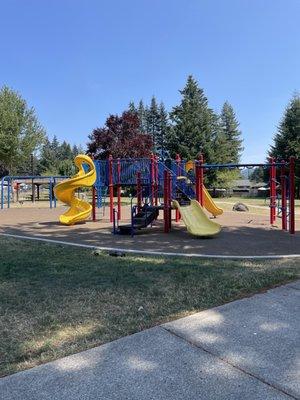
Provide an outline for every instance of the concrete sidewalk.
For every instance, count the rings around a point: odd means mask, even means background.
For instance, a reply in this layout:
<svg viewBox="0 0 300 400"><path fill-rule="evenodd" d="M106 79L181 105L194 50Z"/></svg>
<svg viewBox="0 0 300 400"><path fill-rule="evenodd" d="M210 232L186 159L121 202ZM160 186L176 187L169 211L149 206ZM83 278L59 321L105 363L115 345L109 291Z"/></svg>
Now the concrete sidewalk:
<svg viewBox="0 0 300 400"><path fill-rule="evenodd" d="M300 281L242 300L237 301L166 324L48 364L4 378L0 380L0 400L89 400L93 399L110 400L140 399L150 400L205 399L238 400L300 399L299 357L300 341L299 335L300 319Z"/></svg>

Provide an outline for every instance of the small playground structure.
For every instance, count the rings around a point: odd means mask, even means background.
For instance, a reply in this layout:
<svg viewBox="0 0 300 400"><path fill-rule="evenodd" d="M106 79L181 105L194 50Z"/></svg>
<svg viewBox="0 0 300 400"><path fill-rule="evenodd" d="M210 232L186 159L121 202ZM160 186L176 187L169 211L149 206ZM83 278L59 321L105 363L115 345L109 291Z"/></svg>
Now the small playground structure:
<svg viewBox="0 0 300 400"><path fill-rule="evenodd" d="M165 233L171 232L172 224L172 210L175 210L175 222L183 221L189 233L195 236L204 237L217 235L221 229L220 225L210 218L204 209L214 218L222 214L223 210L217 206L205 186L205 174L211 170L230 170L259 167L269 170L270 212L270 226L275 223L277 215L280 214L282 230L288 230L291 234L295 234L295 158L278 161L271 157L267 163L255 164L206 164L201 155L198 160L183 160L178 154L175 160L159 160L155 154L148 158L120 159L115 159L111 156L106 160L94 160L84 155L80 155L74 160L80 171L75 176L62 182L57 182L63 177L4 177L1 181L1 208L4 209L5 183L7 198L6 204L9 209L11 186L23 180L40 179L47 180L49 187L49 195L50 207L56 206L56 199L69 205L70 209L59 218L63 224L70 225L86 219L92 214L92 221L97 221L96 210L104 207L107 195L109 206L109 219L113 227L113 234L125 234L133 236L139 231L155 223L161 212L163 219L163 229ZM130 193L130 221L122 221L123 214L121 197L123 189ZM82 187L91 189L91 203L75 197L75 191Z"/></svg>
<svg viewBox="0 0 300 400"><path fill-rule="evenodd" d="M0 185L0 197L1 209L10 208L13 201L20 203L27 201L34 203L42 200L42 198L48 200L49 204L49 208L56 208L57 204L57 200L53 191L56 184L67 177L65 176L45 176L35 175L29 176L15 175L17 176L9 175L1 178ZM46 197L42 196L41 189L43 190L43 195L47 193Z"/></svg>

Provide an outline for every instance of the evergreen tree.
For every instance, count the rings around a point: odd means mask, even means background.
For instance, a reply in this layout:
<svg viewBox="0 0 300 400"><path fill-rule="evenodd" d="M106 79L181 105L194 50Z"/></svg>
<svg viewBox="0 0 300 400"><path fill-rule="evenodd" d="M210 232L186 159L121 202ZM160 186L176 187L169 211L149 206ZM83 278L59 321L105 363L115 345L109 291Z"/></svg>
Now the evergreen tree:
<svg viewBox="0 0 300 400"><path fill-rule="evenodd" d="M279 125L276 133L274 139L274 143L271 148L269 155L277 158L278 159L286 159L291 156L299 157L300 151L300 95L295 95L290 102L286 108L282 119Z"/></svg>
<svg viewBox="0 0 300 400"><path fill-rule="evenodd" d="M157 151L161 158L165 158L169 156L167 150L167 139L169 134L170 126L168 118L168 114L163 103L161 101L159 108L159 133L157 137L157 144L156 142Z"/></svg>
<svg viewBox="0 0 300 400"><path fill-rule="evenodd" d="M60 144L56 136L55 135L51 142L47 138L41 150L39 163L38 164L38 172L45 175L61 174L64 175L71 175L70 171L75 171L75 168L70 168L73 163L74 158L78 153L79 150L76 145L71 148L70 144L64 141Z"/></svg>
<svg viewBox="0 0 300 400"><path fill-rule="evenodd" d="M199 152L203 152L207 162L213 162L213 141L217 134L218 126L218 122L217 117L213 111L208 107L208 102L203 90L199 87L197 81L190 75L183 90L180 91L182 98L180 105L176 106L170 114L171 121L173 122L173 126L170 132L168 143L168 147L173 158L178 152L183 158L190 159L197 158Z"/></svg>
<svg viewBox="0 0 300 400"><path fill-rule="evenodd" d="M63 141L61 145L59 147L59 155L58 153L59 160L63 161L64 160L73 160L73 153L70 144L65 141Z"/></svg>
<svg viewBox="0 0 300 400"><path fill-rule="evenodd" d="M74 145L72 148L72 159L73 159L79 154L84 154L86 153L85 150L84 150L82 145L76 146L78 145Z"/></svg>
<svg viewBox="0 0 300 400"><path fill-rule="evenodd" d="M72 150L72 157L75 158L79 153L80 155L79 150L79 149L77 145L73 145Z"/></svg>
<svg viewBox="0 0 300 400"><path fill-rule="evenodd" d="M140 131L143 133L147 133L147 111L145 108L144 104L142 100L140 100L139 105L137 110L138 116L140 123Z"/></svg>
<svg viewBox="0 0 300 400"><path fill-rule="evenodd" d="M44 174L56 174L57 172L57 165L58 161L57 154L57 150L59 146L56 138L55 137L54 144L50 142L48 138L46 138L45 142L41 150L39 165L38 169L40 173Z"/></svg>
<svg viewBox="0 0 300 400"><path fill-rule="evenodd" d="M146 127L147 133L151 135L152 136L153 148L153 152L157 153L158 147L158 142L160 134L160 117L159 110L155 97L153 96L151 100L151 102L150 107L146 109L146 120L147 122Z"/></svg>
<svg viewBox="0 0 300 400"><path fill-rule="evenodd" d="M241 153L243 149L242 145L241 132L238 128L239 124L232 106L227 102L225 102L222 109L220 117L220 124L221 130L219 139L222 143L222 151L225 157L224 162L231 163L238 163L240 159Z"/></svg>
<svg viewBox="0 0 300 400"><path fill-rule="evenodd" d="M128 108L129 111L133 113L136 112L137 112L137 110L133 101L130 101Z"/></svg>
<svg viewBox="0 0 300 400"><path fill-rule="evenodd" d="M287 159L291 156L298 157L299 159L300 151L300 95L296 93L293 97L286 108L284 112L283 117L278 127L277 132L274 137L274 142L269 152L269 156L273 156L278 160ZM296 188L297 196L300 197L300 184L299 180L296 180ZM300 177L300 164L299 161L296 165L296 176Z"/></svg>

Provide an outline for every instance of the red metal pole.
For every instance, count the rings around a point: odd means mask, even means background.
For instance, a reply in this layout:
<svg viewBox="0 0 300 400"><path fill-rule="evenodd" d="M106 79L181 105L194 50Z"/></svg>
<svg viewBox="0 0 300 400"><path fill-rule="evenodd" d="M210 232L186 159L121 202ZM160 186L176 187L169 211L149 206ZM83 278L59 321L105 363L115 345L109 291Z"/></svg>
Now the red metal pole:
<svg viewBox="0 0 300 400"><path fill-rule="evenodd" d="M276 177L276 168L274 172L274 168L275 166L274 163L274 159L272 156L270 159L270 206L270 224L273 225L275 221L276 207L276 185L275 181Z"/></svg>
<svg viewBox="0 0 300 400"><path fill-rule="evenodd" d="M114 206L113 187L113 159L112 155L110 155L108 160L109 164L109 188L110 206L110 222L113 222L114 216Z"/></svg>
<svg viewBox="0 0 300 400"><path fill-rule="evenodd" d="M286 186L285 167L285 162L283 159L281 162L281 206L282 214L281 212L282 222L282 230L286 230L287 228L287 211Z"/></svg>
<svg viewBox="0 0 300 400"><path fill-rule="evenodd" d="M171 230L172 218L172 206L171 208L172 202L172 177L170 172L168 170L168 200L169 218L168 217L169 224L169 231Z"/></svg>
<svg viewBox="0 0 300 400"><path fill-rule="evenodd" d="M154 163L155 167L155 172L154 170L155 174L155 206L159 205L158 204L158 159L157 155L155 155L154 159L155 165Z"/></svg>
<svg viewBox="0 0 300 400"><path fill-rule="evenodd" d="M121 220L121 163L119 158L118 157L117 164L118 184L117 189L117 219L120 220Z"/></svg>
<svg viewBox="0 0 300 400"><path fill-rule="evenodd" d="M168 171L165 170L164 173L164 233L168 233L170 228L169 220L169 216L168 197Z"/></svg>
<svg viewBox="0 0 300 400"><path fill-rule="evenodd" d="M273 166L273 201L273 214L274 224L276 220L276 213L277 195L277 180L276 182L277 176L277 171L275 163L275 161L274 159Z"/></svg>
<svg viewBox="0 0 300 400"><path fill-rule="evenodd" d="M200 195L200 176L199 178L200 173L200 169L198 164L196 160L195 163L195 193L196 199L201 205L200 200L201 202Z"/></svg>
<svg viewBox="0 0 300 400"><path fill-rule="evenodd" d="M96 222L96 192L95 183L92 187L92 218L93 222ZM94 157L92 153L91 156L91 158L94 162Z"/></svg>
<svg viewBox="0 0 300 400"><path fill-rule="evenodd" d="M137 204L138 212L140 212L142 207L142 194L141 177L141 173L139 170L137 173Z"/></svg>
<svg viewBox="0 0 300 400"><path fill-rule="evenodd" d="M199 164L198 169L199 167L199 197L201 206L203 207L204 203L204 171L203 166L202 168L204 161L203 156L204 155L200 154L199 159Z"/></svg>
<svg viewBox="0 0 300 400"><path fill-rule="evenodd" d="M176 154L176 160L177 168L176 173L177 177L180 176L180 169L181 159L179 154ZM178 209L176 209L175 214L175 221L178 222L179 222L181 217L180 213Z"/></svg>
<svg viewBox="0 0 300 400"><path fill-rule="evenodd" d="M295 157L290 157L290 172L289 176L290 184L290 190L289 209L289 230L290 234L294 234L295 232Z"/></svg>
<svg viewBox="0 0 300 400"><path fill-rule="evenodd" d="M154 203L154 199L155 181L154 164L154 155L155 154L151 153L150 160L150 165L151 183L151 205L155 204Z"/></svg>
<svg viewBox="0 0 300 400"><path fill-rule="evenodd" d="M96 222L96 189L94 185L92 187L92 218L93 222Z"/></svg>

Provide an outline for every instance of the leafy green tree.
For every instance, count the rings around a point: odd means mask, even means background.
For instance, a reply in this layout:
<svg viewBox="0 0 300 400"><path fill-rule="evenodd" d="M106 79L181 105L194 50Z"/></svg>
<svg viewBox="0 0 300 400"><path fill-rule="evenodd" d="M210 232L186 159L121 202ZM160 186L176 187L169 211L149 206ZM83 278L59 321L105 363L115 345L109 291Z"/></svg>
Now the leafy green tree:
<svg viewBox="0 0 300 400"><path fill-rule="evenodd" d="M30 159L30 155L38 150L41 146L45 138L45 131L39 122L34 109L29 107L24 99L16 92L4 85L0 90L0 158L2 166L8 170L10 174L16 173L19 166L24 165L25 161Z"/></svg>
<svg viewBox="0 0 300 400"><path fill-rule="evenodd" d="M224 189L229 189L233 187L234 181L240 179L241 177L240 171L236 169L232 170L225 169L223 170L217 171L216 173L211 176L210 175L210 179L209 186L212 188L217 189L215 188Z"/></svg>
<svg viewBox="0 0 300 400"><path fill-rule="evenodd" d="M291 156L297 157L299 162L300 149L300 94L295 94L289 103L284 112L283 116L277 129L277 131L274 137L274 142L269 152L269 156L273 156L278 160L287 159ZM297 196L300 197L300 183L299 179L300 175L300 163L298 162L296 165L296 175L298 178L296 181L296 188Z"/></svg>
<svg viewBox="0 0 300 400"><path fill-rule="evenodd" d="M65 159L58 162L57 171L59 175L70 176L75 174L76 168L73 161L70 159Z"/></svg>
<svg viewBox="0 0 300 400"><path fill-rule="evenodd" d="M241 132L239 129L239 124L232 106L226 101L223 106L220 117L220 124L221 130L220 134L222 137L223 142L222 145L222 149L223 153L226 158L225 162L230 163L238 163L240 159L241 153L243 149L242 145Z"/></svg>
<svg viewBox="0 0 300 400"><path fill-rule="evenodd" d="M183 90L179 90L182 97L181 102L178 106L174 107L170 114L170 118L173 124L168 140L168 148L172 157L178 153L184 158L191 159L197 158L199 152L203 152L207 162L213 162L213 142L218 130L218 119L215 113L209 108L207 99L203 90L198 85L197 81L190 75Z"/></svg>
<svg viewBox="0 0 300 400"><path fill-rule="evenodd" d="M254 168L249 177L250 181L251 181L258 183L262 182L261 183L266 181L265 173L263 168L256 167L258 168Z"/></svg>

